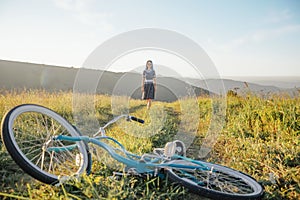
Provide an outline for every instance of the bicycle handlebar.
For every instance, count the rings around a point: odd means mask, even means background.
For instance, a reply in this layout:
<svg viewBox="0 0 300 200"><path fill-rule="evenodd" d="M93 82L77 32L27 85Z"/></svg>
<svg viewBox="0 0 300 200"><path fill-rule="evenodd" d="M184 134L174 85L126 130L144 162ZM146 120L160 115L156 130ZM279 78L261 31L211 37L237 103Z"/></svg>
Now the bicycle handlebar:
<svg viewBox="0 0 300 200"><path fill-rule="evenodd" d="M105 129L110 125L114 123L120 119L124 117L126 117L126 118L129 122L130 120L138 122L143 124L144 122L144 120L137 118L133 116L125 115L121 115L116 117L110 121L105 125L102 128L101 126L97 133L94 134L94 137L101 133L102 136L106 135L105 134Z"/></svg>
<svg viewBox="0 0 300 200"><path fill-rule="evenodd" d="M132 120L143 124L144 122L144 120L137 118L133 116L129 116L130 119Z"/></svg>

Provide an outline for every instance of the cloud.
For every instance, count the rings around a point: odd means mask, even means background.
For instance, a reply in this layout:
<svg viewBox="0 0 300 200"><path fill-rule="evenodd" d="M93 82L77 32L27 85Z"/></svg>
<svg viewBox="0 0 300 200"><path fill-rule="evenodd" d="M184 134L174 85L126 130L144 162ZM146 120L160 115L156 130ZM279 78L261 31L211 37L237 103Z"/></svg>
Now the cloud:
<svg viewBox="0 0 300 200"><path fill-rule="evenodd" d="M71 13L74 18L75 18L82 23L86 25L94 27L99 28L105 31L110 31L113 29L113 25L109 22L109 18L110 18L114 15L111 13L105 12L101 12L97 11L94 9L96 2L95 0L53 0L55 5L59 8Z"/></svg>
<svg viewBox="0 0 300 200"><path fill-rule="evenodd" d="M262 29L254 31L251 33L246 34L242 36L232 40L228 43L221 45L217 46L219 50L227 52L228 51L232 51L244 46L244 45L257 44L272 40L294 33L299 33L300 35L300 24L289 24L287 25L281 26L276 28L266 29Z"/></svg>
<svg viewBox="0 0 300 200"><path fill-rule="evenodd" d="M293 19L294 15L289 9L284 9L279 11L272 11L268 13L265 17L262 17L261 21L258 25L262 26L265 28L258 29L240 36L232 40L227 43L220 45L219 44L217 48L222 51L232 51L244 46L244 45L259 44L268 41L274 40L278 38L283 37L289 34L298 33L300 34L300 24L293 24L289 21Z"/></svg>
<svg viewBox="0 0 300 200"><path fill-rule="evenodd" d="M291 24L272 29L262 30L258 31L254 33L253 34L250 39L255 42L261 42L267 40L274 39L283 36L287 34L298 32L300 32L300 24Z"/></svg>
<svg viewBox="0 0 300 200"><path fill-rule="evenodd" d="M288 9L286 9L279 11L275 11L269 12L267 16L262 21L265 23L278 23L283 22L292 18L293 17L293 13Z"/></svg>

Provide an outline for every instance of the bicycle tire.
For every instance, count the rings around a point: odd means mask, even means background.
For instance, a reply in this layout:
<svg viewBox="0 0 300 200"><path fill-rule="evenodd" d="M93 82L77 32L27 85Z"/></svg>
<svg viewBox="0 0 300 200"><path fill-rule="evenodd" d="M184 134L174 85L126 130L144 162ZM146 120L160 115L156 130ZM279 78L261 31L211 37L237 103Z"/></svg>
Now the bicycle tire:
<svg viewBox="0 0 300 200"><path fill-rule="evenodd" d="M195 161L200 162L205 166L212 170L197 170L193 169L173 168L167 168L166 171L167 177L172 181L178 183L187 188L192 192L209 198L218 199L236 199L240 200L245 199L260 199L263 194L263 188L255 179L248 175L236 170L223 166L215 164L202 161ZM183 160L173 160L168 163L195 166L196 169L199 165L189 161Z"/></svg>
<svg viewBox="0 0 300 200"><path fill-rule="evenodd" d="M44 183L54 185L64 178L84 173L88 166L88 153L83 141L76 142L74 149L60 152L51 152L47 151L47 147L65 147L75 142L60 141L50 140L53 136L61 134L72 136L79 136L79 134L71 124L65 119L55 112L45 107L33 104L24 104L15 107L8 112L2 120L2 139L7 150L13 159L20 168L34 178Z"/></svg>

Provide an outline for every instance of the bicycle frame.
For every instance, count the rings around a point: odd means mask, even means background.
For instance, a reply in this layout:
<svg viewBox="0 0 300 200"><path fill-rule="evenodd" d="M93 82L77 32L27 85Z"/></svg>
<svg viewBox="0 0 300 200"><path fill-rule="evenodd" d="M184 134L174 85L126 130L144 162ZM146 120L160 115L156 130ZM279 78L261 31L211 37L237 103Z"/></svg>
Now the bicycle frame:
<svg viewBox="0 0 300 200"><path fill-rule="evenodd" d="M92 138L87 136L83 136L73 137L69 136L59 135L52 139L54 140L67 141L71 141L75 142L79 141L83 141L87 143L92 143L104 149L109 153L111 157L120 162L124 164L129 168L134 168L138 174L146 173L149 174L156 175L157 169L168 168L194 169L196 169L208 171L213 170L208 167L200 161L197 161L183 156L175 155L170 158L165 158L164 156L160 156L153 154L144 154L141 156L131 153L125 150L124 146L119 143L118 141L113 138L105 136L95 137L97 138ZM71 150L76 147L76 144L71 145L64 147L51 147L47 148L47 151L61 152L62 151ZM165 162L174 159L179 159L179 158L193 163L199 166L190 166L178 164L170 162ZM120 146L120 149L114 148L106 143L101 141L106 139L114 142ZM115 150L121 150L126 156L119 155Z"/></svg>

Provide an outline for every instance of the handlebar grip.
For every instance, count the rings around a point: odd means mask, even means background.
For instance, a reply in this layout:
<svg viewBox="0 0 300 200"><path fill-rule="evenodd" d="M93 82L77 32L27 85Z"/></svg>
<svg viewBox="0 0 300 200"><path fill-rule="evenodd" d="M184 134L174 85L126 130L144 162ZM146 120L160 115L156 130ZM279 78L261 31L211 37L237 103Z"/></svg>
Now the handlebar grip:
<svg viewBox="0 0 300 200"><path fill-rule="evenodd" d="M143 124L144 122L144 120L131 116L130 117L131 120L136 121Z"/></svg>

